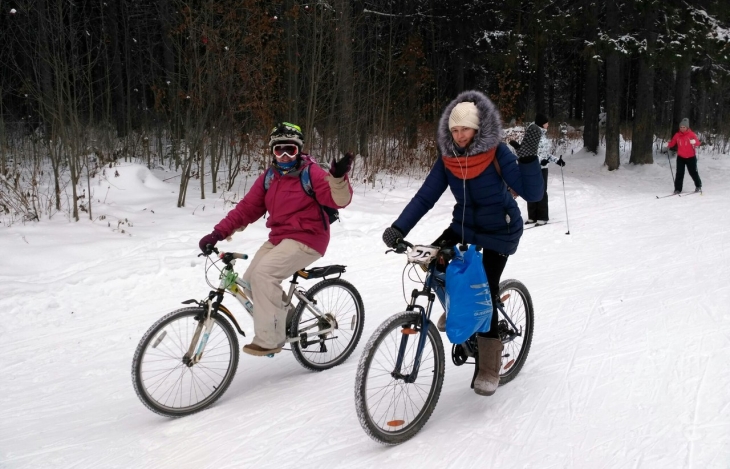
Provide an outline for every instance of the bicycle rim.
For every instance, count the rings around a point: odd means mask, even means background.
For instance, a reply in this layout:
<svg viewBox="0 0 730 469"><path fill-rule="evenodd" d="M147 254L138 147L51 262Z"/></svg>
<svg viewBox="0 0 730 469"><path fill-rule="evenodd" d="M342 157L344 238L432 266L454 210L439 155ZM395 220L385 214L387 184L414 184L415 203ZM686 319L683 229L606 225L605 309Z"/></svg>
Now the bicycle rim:
<svg viewBox="0 0 730 469"><path fill-rule="evenodd" d="M425 345L417 378L412 384L392 375L394 370L402 341L406 341L400 373L406 376L412 371L419 338L424 331L420 328L421 314L406 312L393 317L381 325L367 344L359 365L356 381L356 405L361 424L368 435L380 443L389 444L398 444L408 440L419 431L431 415L440 395L444 377L444 357L443 346L438 332L433 324L429 323Z"/></svg>
<svg viewBox="0 0 730 469"><path fill-rule="evenodd" d="M533 329L533 315L531 298L526 288L522 283L515 280L508 280L502 283L500 290L500 295L504 303L504 310L511 320L515 327L509 324L504 318L500 317L499 331L504 347L502 354L502 362L500 370L500 384L505 384L510 381L518 374L527 358L531 344Z"/></svg>
<svg viewBox="0 0 730 469"><path fill-rule="evenodd" d="M191 366L184 364L183 357L187 353L198 325L198 318L203 317L203 308L186 308L171 313L160 320L146 333L139 345L133 363L133 381L138 395L144 404L156 413L169 416L181 416L190 414L202 409L211 404L226 390L235 373L238 360L238 344L235 333L228 322L218 315L214 315L214 322L201 361Z"/></svg>
<svg viewBox="0 0 730 469"><path fill-rule="evenodd" d="M340 279L329 279L315 285L305 294L309 299L316 302L316 306L323 315L334 320L336 327L330 333L320 334L317 332L331 328L330 322L319 318L301 304L297 308L293 321L292 336L306 334L305 339L292 344L292 350L299 363L308 369L319 371L333 367L345 361L353 351L361 337L364 320L364 310L362 300L358 292L350 283Z"/></svg>

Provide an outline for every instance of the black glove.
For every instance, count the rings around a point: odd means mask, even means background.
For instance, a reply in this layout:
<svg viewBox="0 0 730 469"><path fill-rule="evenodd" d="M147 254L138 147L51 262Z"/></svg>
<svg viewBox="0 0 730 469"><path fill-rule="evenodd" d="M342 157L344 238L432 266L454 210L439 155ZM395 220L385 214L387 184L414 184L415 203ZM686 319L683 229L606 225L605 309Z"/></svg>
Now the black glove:
<svg viewBox="0 0 730 469"><path fill-rule="evenodd" d="M558 166L563 167L565 166L565 163L561 156L556 163Z"/></svg>
<svg viewBox="0 0 730 469"><path fill-rule="evenodd" d="M530 156L526 156L520 157L518 159L518 163L521 164L529 164L538 159L536 155L528 155Z"/></svg>
<svg viewBox="0 0 730 469"><path fill-rule="evenodd" d="M540 161L541 166L546 167L548 165L549 161L548 159L544 159Z"/></svg>
<svg viewBox="0 0 730 469"><path fill-rule="evenodd" d="M201 238L199 242L199 247L204 254L209 255L212 253L212 249L218 241L225 239L225 238L222 234L215 230L213 232Z"/></svg>
<svg viewBox="0 0 730 469"><path fill-rule="evenodd" d="M450 227L448 227L431 245L442 247L450 247L455 245L461 241L462 237L457 233Z"/></svg>
<svg viewBox="0 0 730 469"><path fill-rule="evenodd" d="M514 140L510 140L509 143L513 148L518 149L521 147L520 143Z"/></svg>
<svg viewBox="0 0 730 469"><path fill-rule="evenodd" d="M402 240L404 236L402 232L398 229L393 226L386 228L382 236L384 243L390 248L395 248L398 242Z"/></svg>
<svg viewBox="0 0 730 469"><path fill-rule="evenodd" d="M342 178L350 171L353 159L352 153L347 152L338 162L333 158L330 168L330 173L333 177L338 178Z"/></svg>

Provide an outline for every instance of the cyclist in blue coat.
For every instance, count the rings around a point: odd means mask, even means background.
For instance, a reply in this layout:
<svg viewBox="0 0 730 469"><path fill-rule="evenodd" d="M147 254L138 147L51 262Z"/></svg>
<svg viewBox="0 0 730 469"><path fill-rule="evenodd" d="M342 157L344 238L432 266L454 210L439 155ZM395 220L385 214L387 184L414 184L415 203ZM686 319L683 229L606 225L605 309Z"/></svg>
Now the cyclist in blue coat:
<svg viewBox="0 0 730 469"><path fill-rule="evenodd" d="M437 131L437 141L440 154L421 187L396 220L383 234L385 244L393 248L436 203L448 187L456 200L450 225L433 244L445 246L464 242L483 246L483 261L493 299L497 300L500 278L509 256L516 252L523 229L523 222L519 208L508 188L529 202L539 201L543 196L544 184L540 165L535 155L518 159L501 140L502 126L500 114L489 98L479 91L465 91L458 95L445 109L440 119ZM492 395L498 386L502 347L498 334L497 314L493 314L490 332L477 336L478 358L472 386L478 395ZM445 328L445 315L438 320L438 327L442 332Z"/></svg>

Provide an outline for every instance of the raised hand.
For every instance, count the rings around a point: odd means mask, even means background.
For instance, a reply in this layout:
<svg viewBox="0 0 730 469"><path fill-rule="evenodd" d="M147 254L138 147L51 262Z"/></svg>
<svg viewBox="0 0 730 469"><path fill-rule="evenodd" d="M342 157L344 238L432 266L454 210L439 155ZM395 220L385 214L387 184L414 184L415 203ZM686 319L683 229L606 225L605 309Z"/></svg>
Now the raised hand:
<svg viewBox="0 0 730 469"><path fill-rule="evenodd" d="M330 168L330 173L333 177L338 178L342 178L350 171L352 163L354 158L352 153L348 152L338 161L333 158Z"/></svg>

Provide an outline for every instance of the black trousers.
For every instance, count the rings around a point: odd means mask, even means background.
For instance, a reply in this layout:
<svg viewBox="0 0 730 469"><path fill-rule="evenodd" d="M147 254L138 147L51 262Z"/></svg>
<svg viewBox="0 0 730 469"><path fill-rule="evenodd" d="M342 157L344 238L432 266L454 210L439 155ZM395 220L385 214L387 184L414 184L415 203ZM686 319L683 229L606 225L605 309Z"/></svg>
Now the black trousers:
<svg viewBox="0 0 730 469"><path fill-rule="evenodd" d="M538 202L527 202L528 214L528 219L533 220L542 220L549 221L548 200L547 188L548 178L548 168L542 168L542 174L544 182L544 191L543 198Z"/></svg>
<svg viewBox="0 0 730 469"><path fill-rule="evenodd" d="M508 260L508 256L488 249L483 249L483 262L494 306L499 299L499 285L501 280L501 276ZM438 246L452 246L461 242L460 237L451 228L447 228L432 244ZM481 336L491 338L499 338L498 331L498 314L495 306L492 316L490 330L489 332L480 334Z"/></svg>
<svg viewBox="0 0 730 469"><path fill-rule="evenodd" d="M498 312L496 308L496 304L499 299L499 286L500 280L508 259L508 256L489 250L483 250L483 263L486 273L494 307L492 316L490 329L487 333L479 334L484 337L493 338L499 338L498 331Z"/></svg>
<svg viewBox="0 0 730 469"><path fill-rule="evenodd" d="M696 187L701 187L702 185L697 168L697 157L685 158L677 156L677 168L675 182L675 190L682 192L683 181L686 167Z"/></svg>

